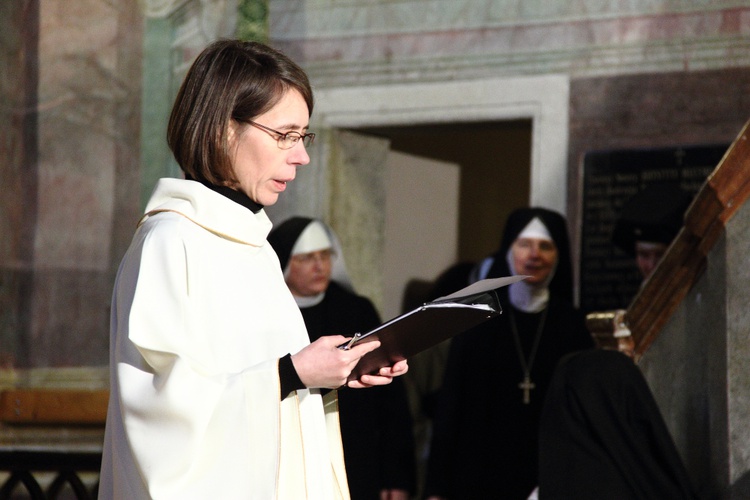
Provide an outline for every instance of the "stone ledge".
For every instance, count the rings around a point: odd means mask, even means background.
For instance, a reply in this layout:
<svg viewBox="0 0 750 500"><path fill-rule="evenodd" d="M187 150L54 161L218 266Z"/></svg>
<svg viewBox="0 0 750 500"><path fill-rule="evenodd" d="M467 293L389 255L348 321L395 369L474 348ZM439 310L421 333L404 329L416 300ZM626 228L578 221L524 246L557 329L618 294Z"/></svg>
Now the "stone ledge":
<svg viewBox="0 0 750 500"><path fill-rule="evenodd" d="M105 425L109 395L109 390L42 389L29 388L27 389L11 389L0 392L0 422L11 424L37 425L41 424L58 425Z"/></svg>
<svg viewBox="0 0 750 500"><path fill-rule="evenodd" d="M0 370L0 391L9 389L28 388L51 389L71 389L88 390L109 389L109 371L107 366L90 366L83 367L43 368L4 370Z"/></svg>

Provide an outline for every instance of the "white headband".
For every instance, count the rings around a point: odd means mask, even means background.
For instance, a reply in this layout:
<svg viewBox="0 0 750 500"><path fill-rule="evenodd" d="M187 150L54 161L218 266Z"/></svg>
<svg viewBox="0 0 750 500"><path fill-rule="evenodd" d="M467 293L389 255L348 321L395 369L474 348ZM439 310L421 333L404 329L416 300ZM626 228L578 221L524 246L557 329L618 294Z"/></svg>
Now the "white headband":
<svg viewBox="0 0 750 500"><path fill-rule="evenodd" d="M553 241L553 239L547 228L544 224L538 217L534 217L519 234L516 238L531 238L548 240Z"/></svg>
<svg viewBox="0 0 750 500"><path fill-rule="evenodd" d="M321 250L332 248L332 243L327 231L321 222L314 220L303 230L294 245L291 251L290 256L309 253Z"/></svg>

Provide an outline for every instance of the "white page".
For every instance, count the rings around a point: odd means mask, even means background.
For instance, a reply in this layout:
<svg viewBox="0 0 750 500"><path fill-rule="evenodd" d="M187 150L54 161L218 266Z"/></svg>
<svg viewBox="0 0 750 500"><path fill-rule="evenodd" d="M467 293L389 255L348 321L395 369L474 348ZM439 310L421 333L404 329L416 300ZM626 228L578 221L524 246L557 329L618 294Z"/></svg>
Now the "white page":
<svg viewBox="0 0 750 500"><path fill-rule="evenodd" d="M481 280L470 285L462 289L443 297L434 300L433 302L436 302L458 298L485 292L500 288L525 279L530 276L524 275L518 275L514 276L505 277Z"/></svg>

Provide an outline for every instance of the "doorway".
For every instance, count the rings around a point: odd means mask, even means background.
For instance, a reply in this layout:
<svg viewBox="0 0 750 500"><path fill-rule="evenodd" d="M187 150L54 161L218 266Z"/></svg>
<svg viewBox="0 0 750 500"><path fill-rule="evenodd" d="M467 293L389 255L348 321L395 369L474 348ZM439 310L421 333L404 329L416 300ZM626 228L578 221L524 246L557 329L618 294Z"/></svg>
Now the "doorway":
<svg viewBox="0 0 750 500"><path fill-rule="evenodd" d="M311 127L325 137L313 160L317 168L300 174L310 176L310 182L298 182L299 196L285 198L292 203L278 208L280 212L318 214L333 222L337 231L349 239L347 265L353 280L363 294L373 299L382 314L385 293L383 274L392 272L383 265L385 225L383 175L389 151L461 164L460 231L457 258L479 260L497 248L506 212L518 205L535 204L565 213L567 202L567 155L569 80L564 74L468 81L420 82L392 85L316 89L316 106ZM518 160L514 155L525 155L525 161Z"/></svg>
<svg viewBox="0 0 750 500"><path fill-rule="evenodd" d="M527 205L530 193L530 172L532 124L530 118L501 121L356 128L356 133L388 140L392 160L386 163L397 170L388 176L399 185L386 185L386 199L401 205L397 207L387 206L384 251L383 289L385 294L382 306L384 316L390 317L401 312L412 299L403 297L409 284L416 285L410 290L419 290L419 283L424 283L422 289L450 266L458 262L478 262L497 249L507 214L516 207ZM455 176L449 167L455 167Z"/></svg>
<svg viewBox="0 0 750 500"><path fill-rule="evenodd" d="M497 249L506 217L512 209L528 204L530 197L530 172L532 123L530 118L504 121L439 124L425 124L413 126L373 127L359 128L357 132L389 139L391 150L413 155L456 164L460 166L459 185L459 203L457 261L478 261Z"/></svg>

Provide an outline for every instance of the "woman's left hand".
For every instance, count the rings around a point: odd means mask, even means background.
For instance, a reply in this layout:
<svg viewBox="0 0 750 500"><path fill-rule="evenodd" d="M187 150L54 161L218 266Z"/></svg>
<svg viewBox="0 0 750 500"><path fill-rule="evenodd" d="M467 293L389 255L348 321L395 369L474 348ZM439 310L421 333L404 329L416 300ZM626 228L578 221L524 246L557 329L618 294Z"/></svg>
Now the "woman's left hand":
<svg viewBox="0 0 750 500"><path fill-rule="evenodd" d="M401 360L391 366L381 368L377 374L362 375L359 379L348 382L347 386L351 388L366 388L381 385L386 385L390 383L394 377L400 376L404 374L408 371L408 365L407 360Z"/></svg>

